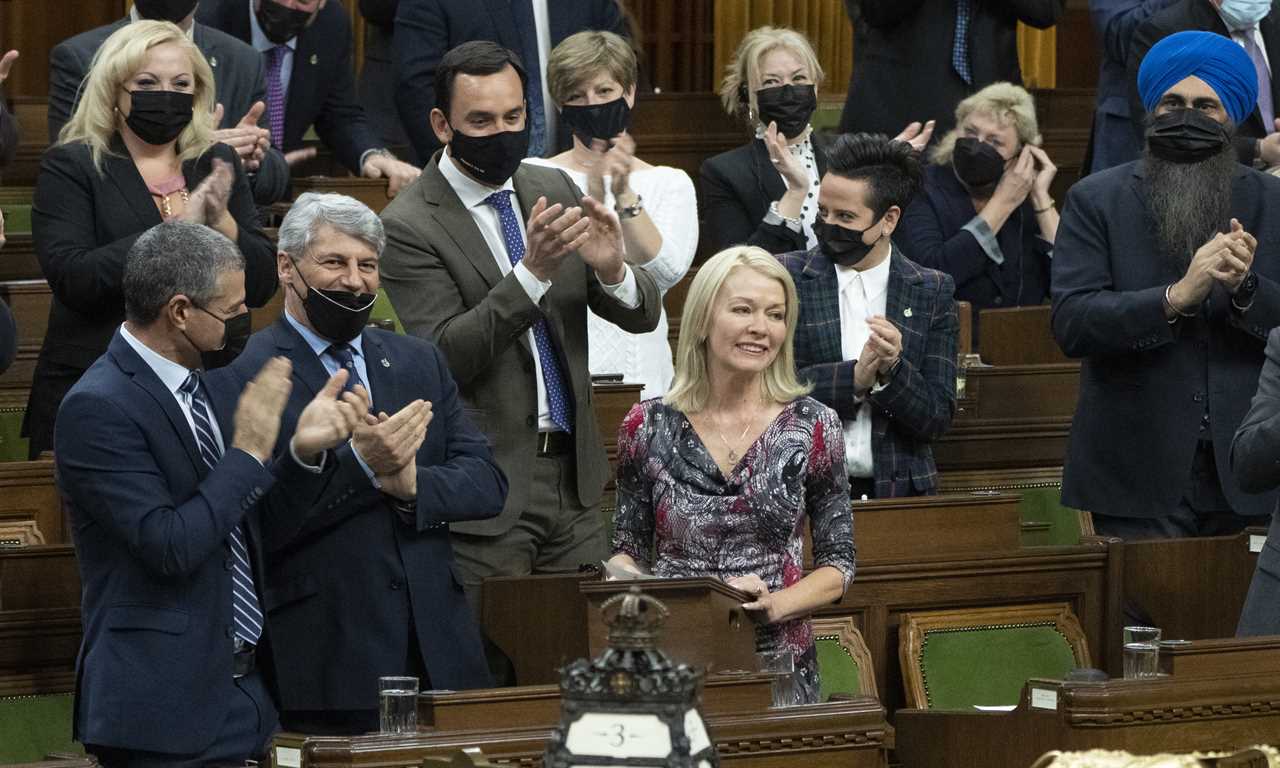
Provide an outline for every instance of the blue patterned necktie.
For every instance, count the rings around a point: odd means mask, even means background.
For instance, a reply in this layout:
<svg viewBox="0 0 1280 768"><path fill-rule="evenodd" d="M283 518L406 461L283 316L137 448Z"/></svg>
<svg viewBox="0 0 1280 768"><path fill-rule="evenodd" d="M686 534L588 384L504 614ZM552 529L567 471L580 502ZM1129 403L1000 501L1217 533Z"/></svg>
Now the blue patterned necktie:
<svg viewBox="0 0 1280 768"><path fill-rule="evenodd" d="M969 27L971 16L971 0L956 0L956 7L955 30L952 55L952 65L954 69L964 82L971 85L973 81L972 77L968 45Z"/></svg>
<svg viewBox="0 0 1280 768"><path fill-rule="evenodd" d="M255 589L242 523L238 523L231 531L227 541L233 557L232 570L232 606L236 637L248 644L255 644L261 635L263 619ZM210 469L215 467L222 454L213 435L208 404L197 372L192 372L179 389L190 398L197 445L200 455Z"/></svg>
<svg viewBox="0 0 1280 768"><path fill-rule="evenodd" d="M521 40L523 66L528 74L527 89L528 115L531 129L528 157L541 157L547 147L554 144L554 137L547 137L546 113L543 101L542 80L538 42L538 34L531 0L511 0L512 15Z"/></svg>
<svg viewBox="0 0 1280 768"><path fill-rule="evenodd" d="M573 432L573 413L570 397L545 318L540 318L532 325L552 420L565 432ZM525 247L521 232L521 224L511 205L511 190L498 190L485 199L485 203L495 208L498 214L508 256L513 266L521 261L525 254Z"/></svg>
<svg viewBox="0 0 1280 768"><path fill-rule="evenodd" d="M355 363L352 347L345 343L336 343L331 345L326 349L326 353L333 357L340 365L350 373L344 387L344 391L352 391L355 386L359 385L365 388L366 393L368 393L368 387L363 380ZM370 406L372 410L371 397Z"/></svg>

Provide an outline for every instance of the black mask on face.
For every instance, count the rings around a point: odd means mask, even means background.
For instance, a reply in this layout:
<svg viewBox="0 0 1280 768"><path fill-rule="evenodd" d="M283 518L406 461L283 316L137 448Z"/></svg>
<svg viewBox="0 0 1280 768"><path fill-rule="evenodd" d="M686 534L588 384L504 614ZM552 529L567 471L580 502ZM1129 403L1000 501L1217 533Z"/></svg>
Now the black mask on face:
<svg viewBox="0 0 1280 768"><path fill-rule="evenodd" d="M581 142L590 147L593 139L601 140L607 143L630 127L630 109L624 97L606 103L591 105L566 105L561 108L561 117Z"/></svg>
<svg viewBox="0 0 1280 768"><path fill-rule="evenodd" d="M1170 162L1187 164L1203 161L1221 152L1231 140L1224 126L1196 109L1188 108L1179 108L1164 113L1152 119L1146 131L1146 141L1149 149L1154 156Z"/></svg>
<svg viewBox="0 0 1280 768"><path fill-rule="evenodd" d="M186 18L194 9L197 4L198 0L135 0L134 5L141 17L145 19L166 21L177 23Z"/></svg>
<svg viewBox="0 0 1280 768"><path fill-rule="evenodd" d="M776 122L778 130L788 139L792 139L800 135L809 124L811 117L817 106L815 86L789 84L761 89L756 92L756 100L760 121L766 128L772 122Z"/></svg>
<svg viewBox="0 0 1280 768"><path fill-rule="evenodd" d="M328 340L337 343L348 343L357 337L368 324L369 318L377 296L371 293L358 293L336 289L317 289L309 285L295 261L294 267L307 289L307 293L304 297L290 282L290 286L302 301L307 317L315 331Z"/></svg>
<svg viewBox="0 0 1280 768"><path fill-rule="evenodd" d="M175 140L190 123L193 116L194 94L186 92L161 90L151 91L136 90L131 92L131 108L125 122L137 137L150 145L163 145Z"/></svg>
<svg viewBox="0 0 1280 768"><path fill-rule="evenodd" d="M507 131L481 136L471 136L454 129L449 146L451 158L472 176L483 183L493 186L500 186L510 179L528 152L530 133L529 125L527 120L525 127L517 131Z"/></svg>
<svg viewBox="0 0 1280 768"><path fill-rule="evenodd" d="M957 178L970 193L990 193L1003 175L1006 161L994 147L970 136L956 139L952 160L954 172Z"/></svg>
<svg viewBox="0 0 1280 768"><path fill-rule="evenodd" d="M224 329L222 345L212 350L202 350L183 332L190 344L200 351L202 366L206 371L229 365L244 349L252 332L251 317L248 311L226 318L222 318L205 308L192 304L198 309L223 323Z"/></svg>
<svg viewBox="0 0 1280 768"><path fill-rule="evenodd" d="M280 45L295 37L303 31L311 19L313 11L307 11L285 7L274 0L260 0L260 4L256 12L256 17L264 35L273 43Z"/></svg>
<svg viewBox="0 0 1280 768"><path fill-rule="evenodd" d="M819 219L814 222L813 229L823 254L839 265L849 267L861 262L868 255L880 238L867 245L863 240L864 234L871 229L855 230L828 223Z"/></svg>

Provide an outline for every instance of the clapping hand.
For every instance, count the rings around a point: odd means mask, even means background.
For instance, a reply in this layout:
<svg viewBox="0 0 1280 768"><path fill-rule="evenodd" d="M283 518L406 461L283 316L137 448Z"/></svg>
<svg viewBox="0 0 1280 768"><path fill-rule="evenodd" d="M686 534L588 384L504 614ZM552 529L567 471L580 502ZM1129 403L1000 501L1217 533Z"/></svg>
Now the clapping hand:
<svg viewBox="0 0 1280 768"><path fill-rule="evenodd" d="M399 471L404 465L415 461L417 450L433 417L431 402L416 399L390 417L384 412L375 417L370 413L363 423L355 428L352 438L353 447L376 476L388 475Z"/></svg>
<svg viewBox="0 0 1280 768"><path fill-rule="evenodd" d="M764 141L772 163L779 173L786 181L789 190L807 190L810 183L809 174L801 164L799 158L791 152L785 136L778 130L776 122L771 121L765 132Z"/></svg>
<svg viewBox="0 0 1280 768"><path fill-rule="evenodd" d="M185 209L179 218L183 220L215 227L222 221L223 217L229 217L227 206L234 179L234 173L230 164L223 160L214 158L211 173L189 194Z"/></svg>
<svg viewBox="0 0 1280 768"><path fill-rule="evenodd" d="M368 412L369 402L367 393L363 386L358 385L347 391L342 391L349 375L347 369L339 369L327 382L300 414L292 440L293 452L305 463L315 465L322 453L337 446L346 441Z"/></svg>
<svg viewBox="0 0 1280 768"><path fill-rule="evenodd" d="M1217 265L1209 269L1209 273L1234 295L1250 270L1257 244L1256 238L1246 231L1237 219L1233 218L1231 222L1231 231L1222 236L1223 249L1219 253L1219 260Z"/></svg>
<svg viewBox="0 0 1280 768"><path fill-rule="evenodd" d="M927 146L932 136L935 125L935 120L930 120L922 124L918 121L910 123L892 140L910 144L915 152L922 152Z"/></svg>
<svg viewBox="0 0 1280 768"><path fill-rule="evenodd" d="M214 140L227 144L237 152L246 170L252 172L258 169L264 156L270 145L270 131L259 126L259 121L266 108L265 102L257 101L233 128L214 130ZM224 106L220 103L215 106L213 122L215 127L221 124L224 114Z"/></svg>
<svg viewBox="0 0 1280 768"><path fill-rule="evenodd" d="M233 447L248 453L264 464L271 458L278 435L281 417L291 389L291 363L286 357L272 357L252 380L247 383L240 396L233 419L234 429Z"/></svg>

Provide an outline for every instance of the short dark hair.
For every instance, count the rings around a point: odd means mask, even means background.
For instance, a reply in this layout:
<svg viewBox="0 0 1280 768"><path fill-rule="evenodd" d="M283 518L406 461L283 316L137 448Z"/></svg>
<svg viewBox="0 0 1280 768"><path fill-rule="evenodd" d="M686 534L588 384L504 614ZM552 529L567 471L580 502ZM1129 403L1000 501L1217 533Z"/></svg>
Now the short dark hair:
<svg viewBox="0 0 1280 768"><path fill-rule="evenodd" d="M156 321L174 295L186 295L196 306L205 306L216 296L218 276L227 271L244 271L244 259L236 245L222 234L206 226L184 221L172 220L154 226L141 234L128 251L124 270L123 287L126 319L137 325L146 326Z"/></svg>
<svg viewBox="0 0 1280 768"><path fill-rule="evenodd" d="M868 187L868 205L878 219L894 205L904 210L920 187L922 176L921 160L909 143L891 140L884 134L855 133L838 136L827 150L827 171L845 179L865 181Z"/></svg>
<svg viewBox="0 0 1280 768"><path fill-rule="evenodd" d="M522 92L527 91L528 76L517 53L492 41L476 40L460 44L445 53L435 71L436 107L449 119L453 85L457 75L464 74L475 76L493 75L502 71L509 65L514 68L520 79Z"/></svg>

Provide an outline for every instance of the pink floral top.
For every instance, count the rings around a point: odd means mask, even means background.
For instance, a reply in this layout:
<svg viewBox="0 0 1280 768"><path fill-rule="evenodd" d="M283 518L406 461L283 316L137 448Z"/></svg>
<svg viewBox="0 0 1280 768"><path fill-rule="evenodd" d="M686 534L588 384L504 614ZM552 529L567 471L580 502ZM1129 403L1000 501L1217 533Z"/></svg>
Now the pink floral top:
<svg viewBox="0 0 1280 768"><path fill-rule="evenodd" d="M724 476L701 439L683 413L655 398L633 406L620 427L618 441L617 500L612 551L627 554L659 577L711 576L723 579L755 573L775 592L796 583L803 577L803 538L806 521L812 532L814 566L833 566L842 573L846 588L855 571L855 555L848 481L844 467L844 445L840 420L834 411L808 396L790 402L753 443L728 477ZM793 650L806 700L817 701L817 672L811 627L805 618L760 627L757 639L759 650Z"/></svg>

